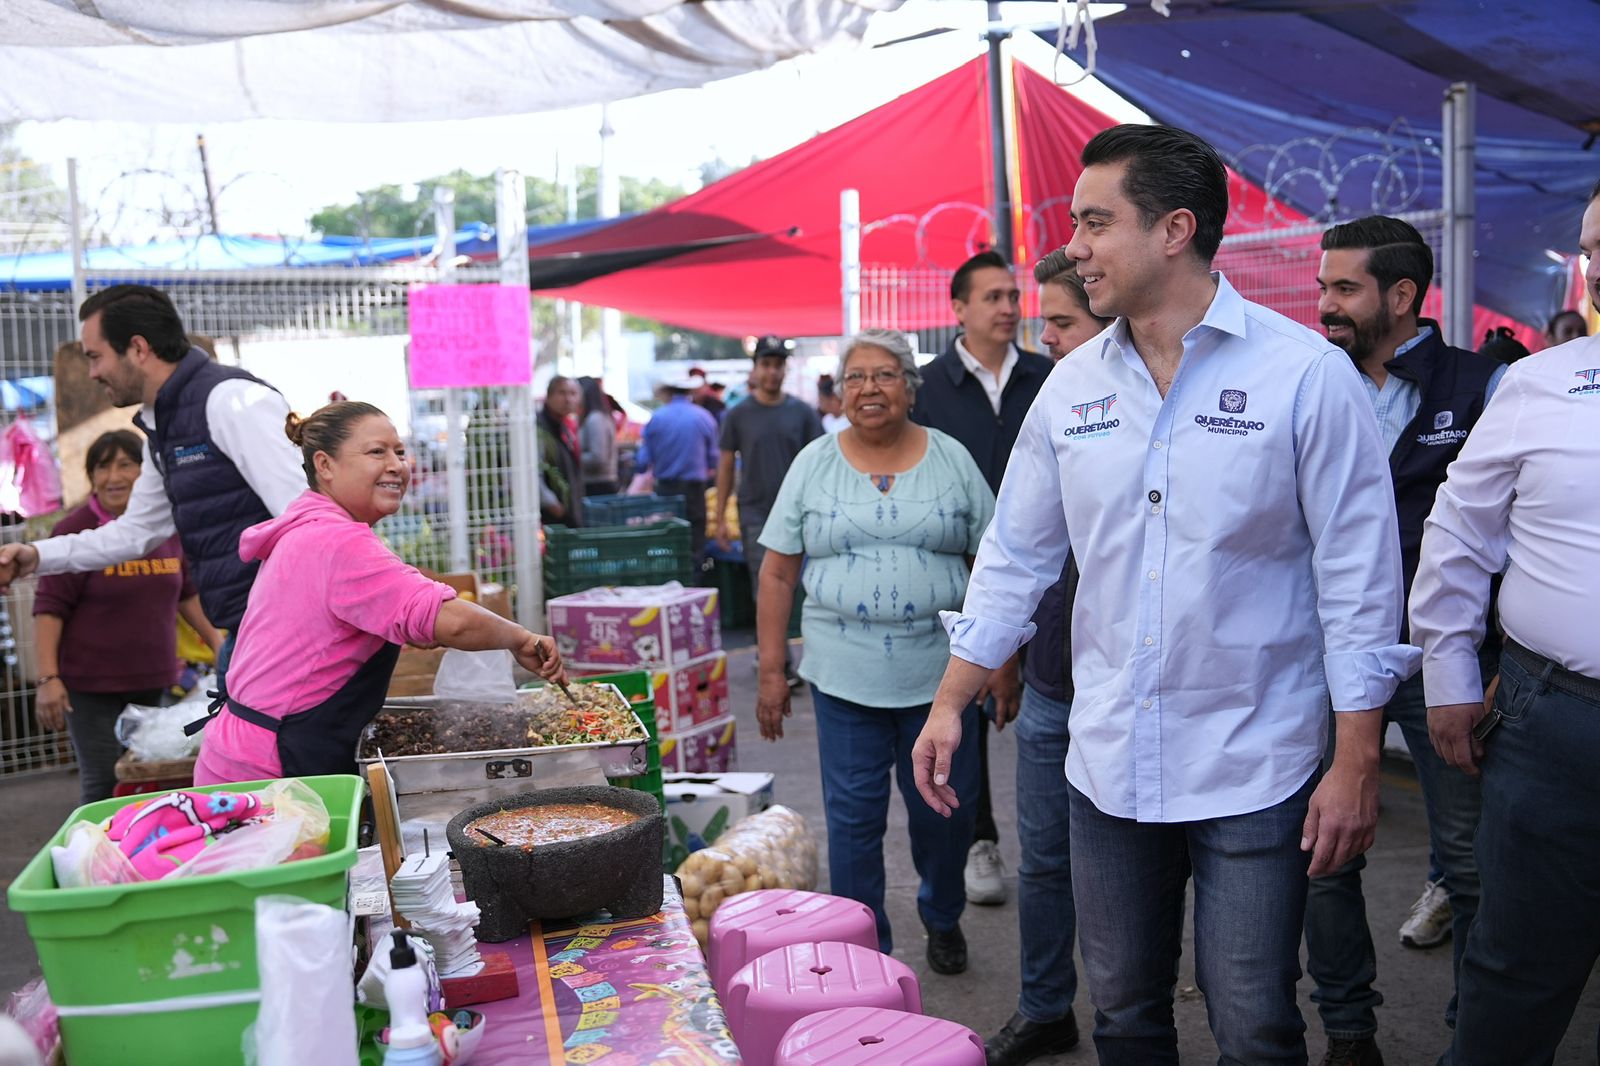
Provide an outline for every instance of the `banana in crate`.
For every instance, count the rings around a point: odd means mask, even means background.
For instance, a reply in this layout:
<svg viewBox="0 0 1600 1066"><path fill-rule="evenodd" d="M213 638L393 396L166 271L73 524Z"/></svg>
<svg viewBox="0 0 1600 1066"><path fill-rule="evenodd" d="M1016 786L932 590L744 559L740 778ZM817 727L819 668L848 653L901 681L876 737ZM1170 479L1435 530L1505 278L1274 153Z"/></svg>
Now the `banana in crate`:
<svg viewBox="0 0 1600 1066"><path fill-rule="evenodd" d="M549 628L565 661L578 671L601 672L638 667L673 668L718 652L722 647L718 594L714 589L685 587L675 582L654 586L597 588L555 598L548 602Z"/></svg>

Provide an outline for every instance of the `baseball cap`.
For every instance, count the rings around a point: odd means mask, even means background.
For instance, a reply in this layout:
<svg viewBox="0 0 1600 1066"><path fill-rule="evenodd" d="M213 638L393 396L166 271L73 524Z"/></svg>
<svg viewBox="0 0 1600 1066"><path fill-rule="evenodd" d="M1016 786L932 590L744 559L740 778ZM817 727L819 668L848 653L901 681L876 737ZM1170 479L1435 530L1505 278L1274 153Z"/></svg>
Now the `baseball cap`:
<svg viewBox="0 0 1600 1066"><path fill-rule="evenodd" d="M793 351L795 342L772 335L766 335L759 338L756 343L752 355L752 359L759 359L766 356L777 356L787 358Z"/></svg>

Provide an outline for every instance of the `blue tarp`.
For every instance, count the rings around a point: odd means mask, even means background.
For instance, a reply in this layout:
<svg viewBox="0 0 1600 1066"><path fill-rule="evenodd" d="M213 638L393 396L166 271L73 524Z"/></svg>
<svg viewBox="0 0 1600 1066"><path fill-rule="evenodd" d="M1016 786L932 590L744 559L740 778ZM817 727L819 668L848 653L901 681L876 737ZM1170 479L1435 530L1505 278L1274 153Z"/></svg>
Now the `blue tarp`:
<svg viewBox="0 0 1600 1066"><path fill-rule="evenodd" d="M367 239L349 236L327 236L314 240L288 240L251 236L210 235L136 245L87 249L86 256L88 278L128 276L143 271L198 270L247 271L252 269L361 266L417 259L431 254L435 244L432 234L420 237ZM0 257L0 290L61 290L70 288L72 273L70 252L60 251ZM494 227L474 222L456 232L456 253L477 258L494 257L496 250ZM571 238L622 219L596 219L529 229L530 247Z"/></svg>
<svg viewBox="0 0 1600 1066"><path fill-rule="evenodd" d="M1383 5L1350 0L1176 0L1170 20L1137 6L1098 23L1097 77L1158 120L1189 129L1211 141L1241 173L1305 214L1326 219L1331 195L1340 219L1377 211L1438 209L1441 205L1441 103L1450 82L1466 80L1478 85L1476 302L1523 321L1542 325L1564 298L1568 275L1546 252L1574 253L1582 211L1600 172L1600 72L1582 41L1600 41L1600 5L1590 0L1504 0L1494 3L1429 0ZM1389 168L1373 161L1408 143Z"/></svg>

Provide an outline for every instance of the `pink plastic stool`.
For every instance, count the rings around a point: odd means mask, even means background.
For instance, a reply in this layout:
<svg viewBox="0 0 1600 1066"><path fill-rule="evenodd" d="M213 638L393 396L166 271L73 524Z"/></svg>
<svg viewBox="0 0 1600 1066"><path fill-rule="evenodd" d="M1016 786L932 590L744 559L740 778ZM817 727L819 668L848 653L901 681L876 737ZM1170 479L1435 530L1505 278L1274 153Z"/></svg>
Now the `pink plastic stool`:
<svg viewBox="0 0 1600 1066"><path fill-rule="evenodd" d="M773 888L730 896L716 911L710 920L707 957L710 977L720 996L728 990L726 982L748 962L775 949L793 944L827 941L856 944L875 951L879 943L872 909L854 900L819 893Z"/></svg>
<svg viewBox="0 0 1600 1066"><path fill-rule="evenodd" d="M958 1023L901 1011L870 1007L847 1007L814 1013L791 1026L779 1044L773 1066L922 1066L985 1066L984 1044L978 1034Z"/></svg>
<svg viewBox="0 0 1600 1066"><path fill-rule="evenodd" d="M806 1016L833 1008L857 1006L890 1008L919 1014L921 1010L920 986L914 973L903 963L861 945L832 942L793 944L768 952L745 965L730 979L723 1001L732 1035L746 1066L771 1066L776 1049L787 1030Z"/></svg>

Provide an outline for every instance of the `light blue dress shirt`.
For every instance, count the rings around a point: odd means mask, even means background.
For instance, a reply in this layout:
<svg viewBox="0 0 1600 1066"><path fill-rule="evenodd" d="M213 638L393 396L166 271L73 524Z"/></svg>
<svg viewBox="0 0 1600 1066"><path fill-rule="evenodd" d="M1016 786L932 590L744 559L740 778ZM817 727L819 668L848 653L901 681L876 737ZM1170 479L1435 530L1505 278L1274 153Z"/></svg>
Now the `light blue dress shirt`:
<svg viewBox="0 0 1600 1066"><path fill-rule="evenodd" d="M1329 695L1337 712L1380 708L1417 665L1419 650L1398 643L1403 599L1396 513L1387 455L1350 357L1312 331L1241 297L1219 273L1216 294L1202 322L1185 335L1182 363L1164 401L1120 320L1057 365L1027 416L1001 488L995 518L983 540L962 613L944 616L955 656L996 668L1033 634L1029 619L1041 594L1057 578L1070 545L1083 574L1072 617L1074 696L1067 777L1106 814L1148 822L1175 822L1245 814L1281 802L1307 781L1321 759Z"/></svg>
<svg viewBox="0 0 1600 1066"><path fill-rule="evenodd" d="M641 469L648 465L657 481L666 480L706 481L713 477L718 463L717 426L714 417L683 395L677 395L656 410L642 432L643 445L648 449L646 457L638 460Z"/></svg>
<svg viewBox="0 0 1600 1066"><path fill-rule="evenodd" d="M1363 373L1360 378L1372 405L1387 452L1392 453L1405 429L1415 418L1421 406L1420 390L1414 382L1389 373L1382 388ZM1416 336L1395 348L1393 358L1400 357L1434 332L1433 327L1424 325ZM1508 367L1500 366L1492 375L1485 390L1485 405L1492 397Z"/></svg>

